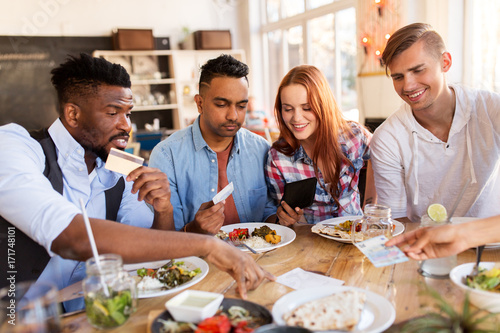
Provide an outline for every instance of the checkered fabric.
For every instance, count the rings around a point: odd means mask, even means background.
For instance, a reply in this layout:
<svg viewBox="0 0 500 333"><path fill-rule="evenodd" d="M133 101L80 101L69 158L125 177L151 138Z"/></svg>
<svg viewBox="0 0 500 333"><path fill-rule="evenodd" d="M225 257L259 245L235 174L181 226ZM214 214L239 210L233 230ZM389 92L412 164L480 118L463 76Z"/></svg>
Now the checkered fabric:
<svg viewBox="0 0 500 333"><path fill-rule="evenodd" d="M314 203L309 207L304 209L304 216L308 223L316 223L333 217L353 215L362 215L360 204L360 197L358 188L359 174L364 164L370 157L369 144L372 134L358 123L350 122L353 133L352 137L347 138L340 134L340 142L343 154L351 161L352 165L342 162L338 186L340 190L339 207L335 202L333 198L320 184L325 185L324 179L320 169L319 171ZM269 192L276 202L280 202L284 192L285 183L297 181L315 176L313 163L301 145L293 156L286 156L272 147L268 153L265 171ZM327 190L331 184L326 184Z"/></svg>

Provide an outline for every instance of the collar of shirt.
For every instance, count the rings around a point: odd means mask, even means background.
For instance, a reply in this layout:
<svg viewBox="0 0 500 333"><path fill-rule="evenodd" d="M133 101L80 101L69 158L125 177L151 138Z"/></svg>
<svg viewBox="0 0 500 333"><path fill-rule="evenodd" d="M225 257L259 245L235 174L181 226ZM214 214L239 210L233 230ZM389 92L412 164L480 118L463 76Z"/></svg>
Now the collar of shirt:
<svg viewBox="0 0 500 333"><path fill-rule="evenodd" d="M312 160L307 154L302 146L299 146L299 147L292 157L292 162L294 162L294 163L300 160L303 160L303 162L309 165L313 165L313 161Z"/></svg>
<svg viewBox="0 0 500 333"><path fill-rule="evenodd" d="M48 131L58 150L58 162L63 172L67 168L77 169L80 173L84 171L88 173L84 157L84 149L70 134L58 118L50 127ZM105 164L100 158L96 158L96 165L95 169L100 183L106 188L111 188L116 184L121 175L104 168Z"/></svg>
<svg viewBox="0 0 500 333"><path fill-rule="evenodd" d="M204 148L211 150L209 151L213 151L206 142L203 137L201 131L199 123L200 119L200 115L198 117L193 124L192 128L192 132L194 145L195 150L198 151ZM236 133L236 134L233 141L233 146L230 156L234 153L240 154L240 135L241 137L240 130Z"/></svg>
<svg viewBox="0 0 500 333"><path fill-rule="evenodd" d="M452 124L449 132L448 141L455 135L459 133L467 124L471 116L471 109L472 107L462 87L458 85L450 84L449 87L453 89L455 93L455 111L453 117ZM404 112L396 115L409 130L417 133L419 137L429 142L440 143L444 143L437 138L429 131L418 123L413 114L411 107L406 102L403 106Z"/></svg>

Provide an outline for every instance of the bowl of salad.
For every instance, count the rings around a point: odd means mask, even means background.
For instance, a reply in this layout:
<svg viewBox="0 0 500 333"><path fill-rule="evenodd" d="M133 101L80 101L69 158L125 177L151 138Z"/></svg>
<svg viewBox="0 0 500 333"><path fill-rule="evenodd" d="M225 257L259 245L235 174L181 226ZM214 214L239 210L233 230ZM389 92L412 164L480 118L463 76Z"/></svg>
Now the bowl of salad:
<svg viewBox="0 0 500 333"><path fill-rule="evenodd" d="M479 308L495 313L500 313L500 263L490 262L481 262L479 266L479 274L473 278L468 278L468 276L472 271L475 264L473 263L468 263L460 265L452 269L450 273L450 278L455 284L469 293L470 302Z"/></svg>

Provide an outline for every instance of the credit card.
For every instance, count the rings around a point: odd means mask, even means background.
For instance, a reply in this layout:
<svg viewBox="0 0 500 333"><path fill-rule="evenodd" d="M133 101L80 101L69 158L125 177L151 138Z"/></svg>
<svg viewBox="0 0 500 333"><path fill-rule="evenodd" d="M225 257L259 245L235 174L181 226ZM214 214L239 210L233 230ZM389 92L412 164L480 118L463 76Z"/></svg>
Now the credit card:
<svg viewBox="0 0 500 333"><path fill-rule="evenodd" d="M408 261L408 257L396 246L386 247L384 244L389 240L385 235L380 235L355 244L356 247L364 254L365 254L375 267L382 267L394 264L403 262Z"/></svg>
<svg viewBox="0 0 500 333"><path fill-rule="evenodd" d="M131 154L115 148L111 148L110 152L106 161L105 168L109 170L123 174L127 176L130 172L134 170L143 165L144 158Z"/></svg>
<svg viewBox="0 0 500 333"><path fill-rule="evenodd" d="M213 200L214 205L224 200L233 192L234 188L233 183L231 182L218 193L214 196L212 202Z"/></svg>

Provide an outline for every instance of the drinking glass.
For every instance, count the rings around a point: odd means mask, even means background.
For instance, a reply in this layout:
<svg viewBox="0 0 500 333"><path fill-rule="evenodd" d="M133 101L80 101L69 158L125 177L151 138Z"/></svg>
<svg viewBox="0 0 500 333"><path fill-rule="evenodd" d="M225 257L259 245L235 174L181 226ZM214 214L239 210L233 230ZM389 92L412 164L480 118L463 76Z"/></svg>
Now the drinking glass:
<svg viewBox="0 0 500 333"><path fill-rule="evenodd" d="M388 238L392 237L394 226L393 220L391 218L391 209L386 206L373 204L369 204L365 206L363 218L353 221L351 232L351 238L354 244L380 235L384 235Z"/></svg>
<svg viewBox="0 0 500 333"><path fill-rule="evenodd" d="M48 282L37 282L32 281L28 282L12 283L0 290L0 324L1 322L0 331L7 333L15 333L19 332L28 333L47 333L60 332L61 328L59 316L60 312L58 300L58 291L56 286Z"/></svg>
<svg viewBox="0 0 500 333"><path fill-rule="evenodd" d="M454 267L457 266L457 255L452 255L450 256L441 258L422 260L420 263L418 271L420 274L426 277L438 279L445 279L449 277L449 274ZM421 219L421 227L443 225L452 223L449 220L441 222L436 222L431 219L426 213Z"/></svg>
<svg viewBox="0 0 500 333"><path fill-rule="evenodd" d="M97 328L102 329L117 327L125 323L130 316L135 311L137 300L136 281L123 270L123 264L121 256L114 254L103 254L99 256L99 265L93 257L86 261L86 268L87 276L82 283L84 294L87 318L90 324Z"/></svg>

